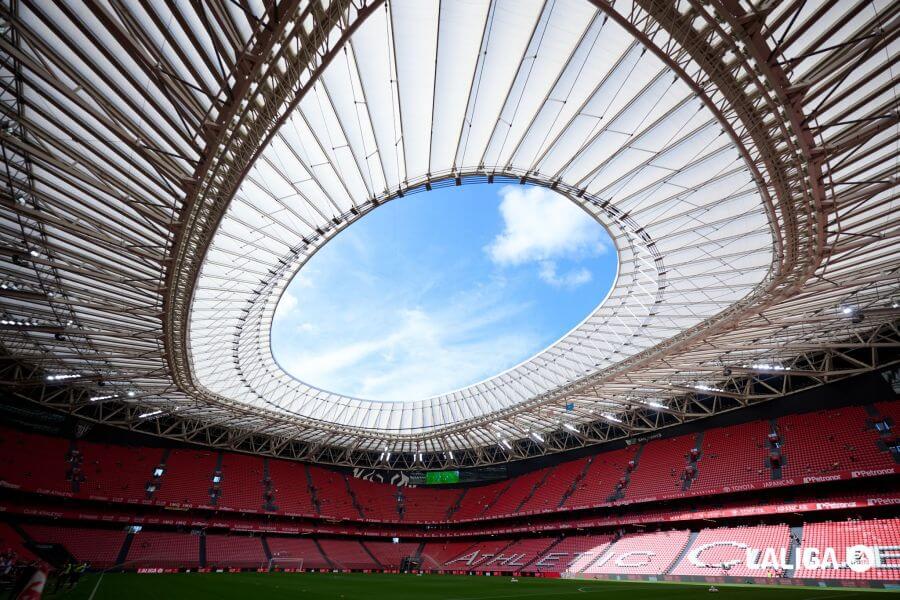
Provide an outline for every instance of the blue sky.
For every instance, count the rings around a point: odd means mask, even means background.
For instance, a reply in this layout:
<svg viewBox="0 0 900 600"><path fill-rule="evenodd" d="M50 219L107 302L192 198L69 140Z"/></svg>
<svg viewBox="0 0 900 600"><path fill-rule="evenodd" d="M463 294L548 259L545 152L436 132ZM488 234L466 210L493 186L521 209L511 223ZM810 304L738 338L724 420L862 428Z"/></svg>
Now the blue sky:
<svg viewBox="0 0 900 600"><path fill-rule="evenodd" d="M291 281L277 308L271 339L274 357L289 374L312 385L351 396L390 401L421 399L469 385L513 366L548 346L585 318L605 296L616 275L616 255L605 229L565 198L543 187L483 184L444 188L397 199L373 211L325 245Z"/></svg>

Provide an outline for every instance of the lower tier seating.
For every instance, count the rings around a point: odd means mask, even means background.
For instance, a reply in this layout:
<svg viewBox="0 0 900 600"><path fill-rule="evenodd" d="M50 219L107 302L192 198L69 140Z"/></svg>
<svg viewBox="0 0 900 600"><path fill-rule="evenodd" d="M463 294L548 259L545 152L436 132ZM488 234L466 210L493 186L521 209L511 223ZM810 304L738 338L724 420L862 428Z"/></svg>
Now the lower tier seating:
<svg viewBox="0 0 900 600"><path fill-rule="evenodd" d="M25 547L24 541L18 533L9 525L5 523L0 523L0 555L8 557L15 561L24 561L28 562L36 559L35 555Z"/></svg>
<svg viewBox="0 0 900 600"><path fill-rule="evenodd" d="M815 549L823 562L827 558L825 551L831 547L835 552L835 556L825 568L809 569L799 568L795 573L795 577L805 577L821 579L829 579L900 580L900 518L857 521L827 522L804 525L801 553L809 549ZM874 549L875 567L864 571L852 569L850 563L857 560L848 549L858 545L863 545Z"/></svg>
<svg viewBox="0 0 900 600"><path fill-rule="evenodd" d="M301 563L303 569L320 569L328 568L332 566L323 555L315 541L309 538L285 537L268 537L267 541L274 564L283 568L300 568Z"/></svg>
<svg viewBox="0 0 900 600"><path fill-rule="evenodd" d="M564 537L552 548L532 564L532 570L536 572L554 572L581 573L607 551L612 540L613 535L596 535L592 536L580 536Z"/></svg>
<svg viewBox="0 0 900 600"><path fill-rule="evenodd" d="M126 535L123 530L113 531L102 529L78 528L35 525L23 527L28 536L36 542L60 544L79 561L87 561L95 568L107 568L115 565Z"/></svg>
<svg viewBox="0 0 900 600"><path fill-rule="evenodd" d="M700 532L677 567L670 572L674 575L727 576L745 576L760 577L775 573L776 569L751 570L746 564L747 548L759 550L761 553L770 548L787 555L790 544L790 528L784 525L708 529Z"/></svg>
<svg viewBox="0 0 900 600"><path fill-rule="evenodd" d="M206 562L208 567L258 568L266 564L267 560L260 537L213 535L207 535L205 540L206 544Z"/></svg>
<svg viewBox="0 0 900 600"><path fill-rule="evenodd" d="M416 555L419 545L414 543L399 543L372 541L365 541L363 544L382 567L386 569L399 569L404 558Z"/></svg>
<svg viewBox="0 0 900 600"><path fill-rule="evenodd" d="M288 536L255 536L142 531L132 537L123 568L232 568L255 569L265 567L269 561L265 548L269 548L273 566L284 569L348 569L357 570L398 569L405 557L421 555L423 570L483 572L553 572L592 575L645 575L757 577L784 576L806 579L877 580L900 581L900 518L811 523L792 529L785 525L768 525L712 528L696 531L672 530L643 533L558 536L472 540L392 543L386 540L331 539ZM113 567L122 553L127 536L123 530L36 524L25 524L21 530L35 542L61 544L80 561L89 561L95 569ZM0 522L0 551L13 551L29 561L33 558L17 529ZM782 570L782 561L792 562L811 551L827 564L818 569L802 564ZM856 546L867 548L860 555L847 550ZM766 564L768 555L779 564ZM748 548L750 559L757 566L748 565Z"/></svg>
<svg viewBox="0 0 900 600"><path fill-rule="evenodd" d="M371 556L359 541L353 540L320 540L319 543L323 551L335 568L346 569L370 569L379 568Z"/></svg>
<svg viewBox="0 0 900 600"><path fill-rule="evenodd" d="M150 567L175 568L197 568L199 564L199 548L200 536L191 534L169 533L143 531L134 535L126 560L127 566L131 568Z"/></svg>
<svg viewBox="0 0 900 600"><path fill-rule="evenodd" d="M456 558L466 553L467 550L477 545L476 542L468 541L439 541L426 543L421 554L422 568L426 570L435 570L450 569L447 563ZM458 568L462 570L463 566Z"/></svg>
<svg viewBox="0 0 900 600"><path fill-rule="evenodd" d="M660 575L666 573L687 543L691 532L686 530L627 535L612 544L606 552L583 569L582 573Z"/></svg>
<svg viewBox="0 0 900 600"><path fill-rule="evenodd" d="M453 570L476 571L490 571L499 570L498 565L507 555L506 548L512 544L513 540L492 540L480 542L467 548L463 553L445 562L443 568Z"/></svg>

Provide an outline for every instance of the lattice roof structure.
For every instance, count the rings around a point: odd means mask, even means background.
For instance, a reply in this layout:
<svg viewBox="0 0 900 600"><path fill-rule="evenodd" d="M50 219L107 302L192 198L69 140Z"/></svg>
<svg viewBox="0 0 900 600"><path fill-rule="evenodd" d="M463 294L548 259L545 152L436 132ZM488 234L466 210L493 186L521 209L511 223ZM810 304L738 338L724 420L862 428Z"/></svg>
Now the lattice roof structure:
<svg viewBox="0 0 900 600"><path fill-rule="evenodd" d="M4 165L0 235L3 282L1 335L6 392L91 420L208 445L343 465L432 468L504 462L635 435L770 399L898 362L900 289L897 61L900 4L889 2L619 2L560 0L207 2L195 4L7 1L0 3L2 76L0 144ZM610 294L586 320L555 344L514 368L471 386L432 398L387 402L347 397L292 379L275 362L268 342L274 310L288 282L322 245L376 207L405 195L474 182L544 185L581 206L609 230L618 252L619 272Z"/></svg>

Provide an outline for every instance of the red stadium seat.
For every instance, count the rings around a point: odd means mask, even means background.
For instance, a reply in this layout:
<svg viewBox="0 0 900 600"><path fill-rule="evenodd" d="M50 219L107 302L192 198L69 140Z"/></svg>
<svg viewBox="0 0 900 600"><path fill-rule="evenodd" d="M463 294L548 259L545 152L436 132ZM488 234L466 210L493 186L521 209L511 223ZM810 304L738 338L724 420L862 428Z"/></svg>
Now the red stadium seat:
<svg viewBox="0 0 900 600"><path fill-rule="evenodd" d="M900 580L900 525L900 518L872 520L816 523L804 525L801 553L809 549L817 549L820 558L824 558L826 549L831 548L835 551L837 564L828 565L828 568L798 568L793 576L800 578L864 580L885 580L896 581ZM852 570L847 562L853 558L847 556L847 549L860 544L876 550L876 562L880 557L882 568L874 568L864 571Z"/></svg>
<svg viewBox="0 0 900 600"><path fill-rule="evenodd" d="M747 563L747 548L758 550L762 553L767 549L771 548L778 552L787 552L790 545L790 528L785 525L707 529L700 532L678 565L671 571L673 575L736 576L764 577L775 570L750 569ZM727 570L723 568L723 564L728 564Z"/></svg>
<svg viewBox="0 0 900 600"><path fill-rule="evenodd" d="M236 535L206 535L205 542L207 567L253 568L259 568L267 563L267 559L260 538Z"/></svg>
<svg viewBox="0 0 900 600"><path fill-rule="evenodd" d="M127 566L131 568L148 567L177 568L197 568L199 564L199 544L200 536L187 533L170 533L143 531L134 535L127 557Z"/></svg>

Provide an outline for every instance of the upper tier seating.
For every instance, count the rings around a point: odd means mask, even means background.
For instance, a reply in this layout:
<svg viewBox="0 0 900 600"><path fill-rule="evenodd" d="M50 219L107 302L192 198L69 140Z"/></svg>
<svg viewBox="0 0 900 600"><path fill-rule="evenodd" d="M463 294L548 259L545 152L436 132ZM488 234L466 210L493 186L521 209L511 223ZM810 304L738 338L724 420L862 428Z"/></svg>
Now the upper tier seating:
<svg viewBox="0 0 900 600"><path fill-rule="evenodd" d="M320 516L328 519L382 521L393 523L463 521L604 506L611 502L640 502L662 497L679 497L685 487L691 495L721 493L760 486L778 475L767 463L770 421L757 421L704 431L695 474L687 487L683 481L691 450L698 441L694 434L655 440L581 458L489 484L459 488L434 487L400 488L390 484L360 480L345 472L269 458L268 462L270 501L266 498L265 463L260 457L193 449L178 449L168 452L163 475L154 481L153 472L167 454L161 448L138 448L69 440L0 428L0 485L40 493L125 502L148 502L253 512L278 512L292 516ZM843 408L782 417L775 421L782 453L780 478L790 485L848 476L855 471L871 476L892 472L898 462L885 447L885 440L897 439L890 431L883 435L872 429L873 417L862 407ZM873 407L882 415L895 415L900 402L888 402ZM221 476L216 499L211 498L216 474ZM146 492L148 482L158 486L151 495Z"/></svg>
<svg viewBox="0 0 900 600"><path fill-rule="evenodd" d="M274 504L280 512L294 515L303 515L310 516L316 514L308 487L306 466L298 462L278 460L269 460L269 473L272 483L272 490L274 497Z"/></svg>
<svg viewBox="0 0 900 600"><path fill-rule="evenodd" d="M553 468L551 473L535 491L533 495L521 507L518 512L523 513L537 513L557 510L564 495L572 486L575 480L582 472L587 463L586 458L562 463Z"/></svg>
<svg viewBox="0 0 900 600"><path fill-rule="evenodd" d="M669 496L681 493L683 484L682 478L690 450L694 448L696 435L685 435L672 438L658 440L645 444L638 460L636 468L625 490L625 500L637 500Z"/></svg>
<svg viewBox="0 0 900 600"><path fill-rule="evenodd" d="M397 494L397 488L348 476L347 481L350 488L353 492L357 502L362 507L365 518L383 521L395 521L399 518Z"/></svg>
<svg viewBox="0 0 900 600"><path fill-rule="evenodd" d="M893 423L892 429L895 437L900 437L900 402L884 402L875 404L876 409L882 417L891 419Z"/></svg>
<svg viewBox="0 0 900 600"><path fill-rule="evenodd" d="M115 565L126 535L123 530L116 531L112 530L84 528L47 526L41 525L30 525L23 528L34 542L62 544L78 561L89 561L94 568L107 568Z"/></svg>
<svg viewBox="0 0 900 600"><path fill-rule="evenodd" d="M347 489L346 474L312 466L308 466L309 470L319 503L320 513L324 516L337 519L359 519L360 515L355 507Z"/></svg>
<svg viewBox="0 0 900 600"><path fill-rule="evenodd" d="M64 439L22 432L4 428L0 434L0 480L27 490L49 493L71 494L72 488L67 476L72 465L66 460L70 449L70 442Z"/></svg>
<svg viewBox="0 0 900 600"><path fill-rule="evenodd" d="M617 484L624 475L630 461L634 459L638 446L634 445L626 448L598 454L590 458L590 465L585 475L577 484L573 492L562 505L566 509L587 507L605 503L614 492Z"/></svg>
<svg viewBox="0 0 900 600"><path fill-rule="evenodd" d="M131 568L148 567L170 567L195 568L199 566L199 535L143 531L134 535L127 557L127 566Z"/></svg>
<svg viewBox="0 0 900 600"><path fill-rule="evenodd" d="M469 488L466 492L459 504L459 508L453 513L454 520L459 520L474 519L480 517L506 488L509 482L500 482L486 485Z"/></svg>
<svg viewBox="0 0 900 600"><path fill-rule="evenodd" d="M160 486L154 497L157 500L178 504L184 504L194 506L211 506L210 490L213 484L212 479L216 467L217 457L215 452L203 450L174 450L169 455L165 465L165 469L160 481Z"/></svg>
<svg viewBox="0 0 900 600"><path fill-rule="evenodd" d="M76 497L84 498L99 497L128 502L141 502L147 498L147 485L152 479L153 471L159 466L163 453L159 448L125 447L109 444L79 443L78 447L83 456L83 470L85 478Z"/></svg>
<svg viewBox="0 0 900 600"><path fill-rule="evenodd" d="M728 576L740 576L763 577L767 575L766 570L751 569L746 565L747 554L746 547L760 551L759 563L766 549L771 548L787 554L790 544L790 528L784 525L707 529L700 532L681 561L670 573L676 575L720 576L726 573L722 568L723 562L731 565L727 572Z"/></svg>
<svg viewBox="0 0 900 600"><path fill-rule="evenodd" d="M207 566L212 567L259 568L268 562L260 538L236 535L206 535L206 558Z"/></svg>
<svg viewBox="0 0 900 600"><path fill-rule="evenodd" d="M402 520L409 522L445 522L451 509L462 495L462 490L423 488L406 487L400 490L404 499L403 505L405 509Z"/></svg>
<svg viewBox="0 0 900 600"><path fill-rule="evenodd" d="M771 471L769 463L769 442L770 424L766 421L755 421L724 428L711 429L705 432L702 444L702 453L698 462L698 472L690 487L691 491L707 490L711 491L748 483L758 483L771 480Z"/></svg>
<svg viewBox="0 0 900 600"><path fill-rule="evenodd" d="M258 511L263 509L264 504L263 469L263 458L233 453L224 453L222 461L222 468L220 488L221 492L218 502L218 507L240 510Z"/></svg>
<svg viewBox="0 0 900 600"><path fill-rule="evenodd" d="M285 568L299 568L298 559L302 559L302 569L323 569L331 566L320 551L314 540L302 537L276 537L268 536L266 540L275 563L279 566Z"/></svg>
<svg viewBox="0 0 900 600"><path fill-rule="evenodd" d="M659 575L667 572L688 541L690 532L685 530L631 535L627 535L614 543L599 559L589 564L582 572L586 573L609 574L644 574Z"/></svg>
<svg viewBox="0 0 900 600"><path fill-rule="evenodd" d="M483 515L484 517L497 516L506 516L516 514L518 508L531 493L535 486L539 484L550 469L539 469L539 470L523 474L510 480L510 485L496 500Z"/></svg>
<svg viewBox="0 0 900 600"><path fill-rule="evenodd" d="M824 569L809 569L799 568L794 572L794 577L824 579L900 580L900 539L900 518L862 521L828 522L804 525L801 552L808 548L818 548L820 559L824 558L825 548L835 549L838 565ZM855 545L883 548L879 553L881 557L881 566L891 568L872 568L864 572L853 571L847 564L848 559L846 549ZM893 547L889 551L885 547Z"/></svg>
<svg viewBox="0 0 900 600"><path fill-rule="evenodd" d="M875 469L890 467L895 464L889 453L879 449L877 442L879 438L878 433L866 427L868 416L863 408L851 406L833 410L786 416L779 419L779 431L783 444L784 465L783 470L784 477L795 477L818 476L835 472L865 468Z"/></svg>

